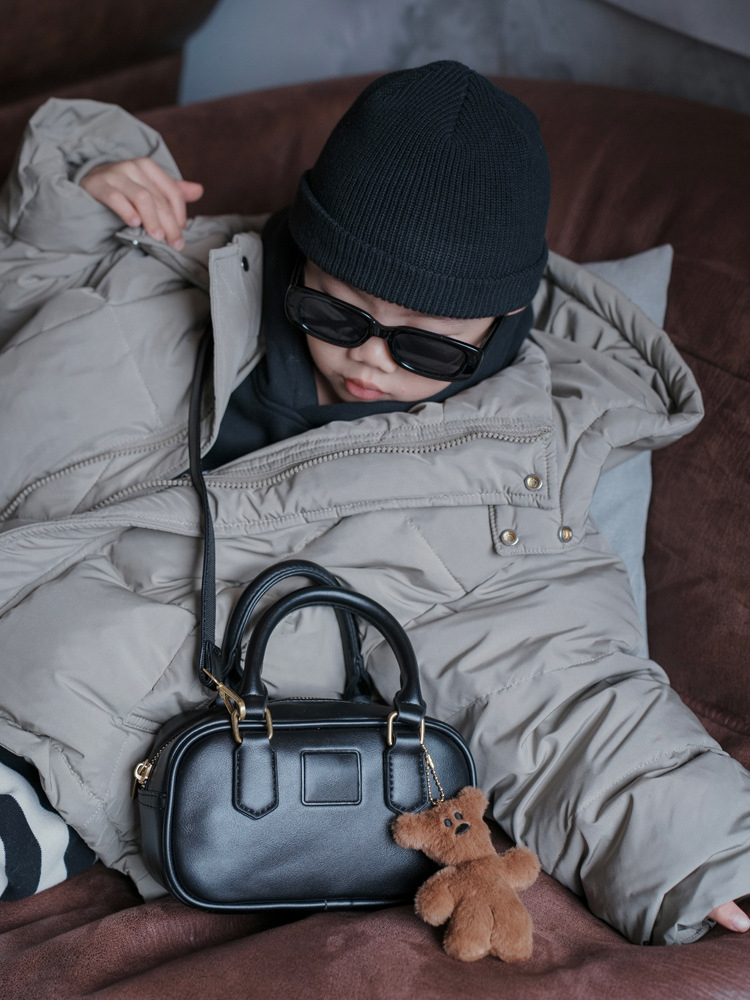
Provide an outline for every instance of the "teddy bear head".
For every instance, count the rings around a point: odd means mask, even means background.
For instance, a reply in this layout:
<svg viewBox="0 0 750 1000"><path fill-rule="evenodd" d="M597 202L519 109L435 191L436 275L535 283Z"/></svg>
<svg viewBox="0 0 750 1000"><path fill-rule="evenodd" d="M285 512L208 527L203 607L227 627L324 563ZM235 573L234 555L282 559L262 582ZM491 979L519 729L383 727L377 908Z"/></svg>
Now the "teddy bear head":
<svg viewBox="0 0 750 1000"><path fill-rule="evenodd" d="M463 789L458 795L421 812L401 814L392 825L394 838L400 846L420 850L433 860L443 865L455 865L468 860L473 860L494 852L489 830L482 817L489 803L480 788L470 787Z"/></svg>

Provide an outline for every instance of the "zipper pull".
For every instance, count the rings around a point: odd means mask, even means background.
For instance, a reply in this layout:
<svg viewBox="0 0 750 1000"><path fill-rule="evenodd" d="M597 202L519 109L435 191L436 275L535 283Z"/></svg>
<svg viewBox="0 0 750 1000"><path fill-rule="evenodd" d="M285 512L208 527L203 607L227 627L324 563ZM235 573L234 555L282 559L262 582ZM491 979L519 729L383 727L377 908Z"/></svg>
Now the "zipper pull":
<svg viewBox="0 0 750 1000"><path fill-rule="evenodd" d="M131 786L131 798L135 799L139 787L145 787L153 767L151 760L147 759L134 767L133 778Z"/></svg>

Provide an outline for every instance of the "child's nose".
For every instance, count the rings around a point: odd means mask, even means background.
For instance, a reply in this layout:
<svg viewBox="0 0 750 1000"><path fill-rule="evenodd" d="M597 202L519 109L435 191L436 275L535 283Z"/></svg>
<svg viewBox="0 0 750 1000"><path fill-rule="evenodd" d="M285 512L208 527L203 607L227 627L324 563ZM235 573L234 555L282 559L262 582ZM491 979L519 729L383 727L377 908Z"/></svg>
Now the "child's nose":
<svg viewBox="0 0 750 1000"><path fill-rule="evenodd" d="M357 362L388 373L396 371L398 367L391 356L384 338L373 336L357 347L349 349L349 355L351 359Z"/></svg>

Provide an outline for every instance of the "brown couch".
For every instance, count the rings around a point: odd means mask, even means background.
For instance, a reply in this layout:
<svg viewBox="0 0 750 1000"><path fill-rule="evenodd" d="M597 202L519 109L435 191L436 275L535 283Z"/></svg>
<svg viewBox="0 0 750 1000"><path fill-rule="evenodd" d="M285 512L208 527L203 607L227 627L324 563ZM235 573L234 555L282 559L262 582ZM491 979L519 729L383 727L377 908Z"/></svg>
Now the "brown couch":
<svg viewBox="0 0 750 1000"><path fill-rule="evenodd" d="M18 0L2 4L2 25L0 29L0 177L6 175L26 121L48 96L95 99L120 104L132 113L173 103L177 99L182 44L208 15L217 0Z"/></svg>
<svg viewBox="0 0 750 1000"><path fill-rule="evenodd" d="M750 629L750 225L750 117L665 97L582 84L510 80L503 83L536 111L550 152L554 181L549 236L552 248L577 260L615 258L671 241L676 252L666 325L705 393L707 416L696 433L654 457L655 482L647 554L651 647L682 695L731 753L750 765L750 681L746 663ZM680 948L634 947L588 913L584 903L544 875L524 896L535 923L535 951L530 962L512 967L489 958L472 965L455 962L440 950L440 933L418 921L408 906L364 914L323 913L287 922L277 917L212 915L191 910L168 898L143 905L126 878L98 866L39 896L0 906L0 996L14 1000L73 997L203 1000L250 997L261 1000L327 997L443 1000L448 997L556 998L601 997L729 1000L750 995L750 938L716 928L698 943ZM200 211L266 211L288 202L300 171L312 162L331 126L367 80L360 78L286 88L143 115L165 135L185 175L208 185Z"/></svg>

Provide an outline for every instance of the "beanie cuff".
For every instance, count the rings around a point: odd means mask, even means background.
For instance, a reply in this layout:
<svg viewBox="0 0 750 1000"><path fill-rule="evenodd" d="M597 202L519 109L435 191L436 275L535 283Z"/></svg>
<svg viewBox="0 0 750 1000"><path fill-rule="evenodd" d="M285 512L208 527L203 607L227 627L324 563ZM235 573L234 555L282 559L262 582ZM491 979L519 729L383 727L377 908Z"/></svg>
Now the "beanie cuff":
<svg viewBox="0 0 750 1000"><path fill-rule="evenodd" d="M536 294L548 257L548 247L543 239L536 262L523 270L496 278L476 278L438 273L394 258L392 249L387 251L363 242L339 225L325 210L315 197L308 182L308 172L301 179L289 216L290 231L298 247L313 263L337 279L367 293L411 310L432 315L463 319L498 316L527 305Z"/></svg>

